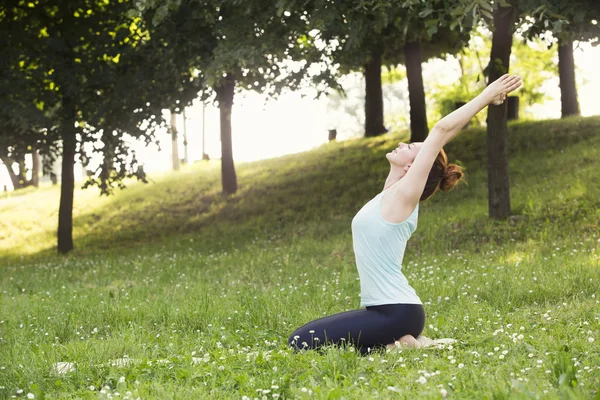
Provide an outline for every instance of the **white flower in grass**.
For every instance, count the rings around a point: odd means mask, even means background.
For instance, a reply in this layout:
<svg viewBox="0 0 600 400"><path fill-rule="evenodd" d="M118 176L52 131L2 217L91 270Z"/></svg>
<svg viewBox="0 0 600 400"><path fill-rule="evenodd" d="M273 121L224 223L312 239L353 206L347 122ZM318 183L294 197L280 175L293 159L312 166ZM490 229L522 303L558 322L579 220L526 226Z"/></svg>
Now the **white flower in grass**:
<svg viewBox="0 0 600 400"><path fill-rule="evenodd" d="M309 330L310 335L311 334L314 334L316 332L313 330Z"/></svg>
<svg viewBox="0 0 600 400"><path fill-rule="evenodd" d="M442 396L443 397L445 398L446 397L448 393L446 389L442 388L440 391L440 392Z"/></svg>
<svg viewBox="0 0 600 400"><path fill-rule="evenodd" d="M416 382L423 384L425 384L427 381L427 379L423 376L421 376Z"/></svg>
<svg viewBox="0 0 600 400"><path fill-rule="evenodd" d="M27 396L28 399L34 399L35 397L36 396L32 393L28 393Z"/></svg>
<svg viewBox="0 0 600 400"><path fill-rule="evenodd" d="M589 343L593 343L595 339L593 337L589 337L588 340Z"/></svg>
<svg viewBox="0 0 600 400"><path fill-rule="evenodd" d="M305 393L306 391L307 393L307 388L305 387L303 387L302 386L301 391Z"/></svg>
<svg viewBox="0 0 600 400"><path fill-rule="evenodd" d="M120 383L124 383L125 382L125 378L126 377L122 376L120 377L118 382Z"/></svg>
<svg viewBox="0 0 600 400"><path fill-rule="evenodd" d="M528 356L530 358L534 357L534 354L533 353L529 353Z"/></svg>
<svg viewBox="0 0 600 400"><path fill-rule="evenodd" d="M462 369L464 366L463 362L462 364L461 362L458 366L459 369Z"/></svg>

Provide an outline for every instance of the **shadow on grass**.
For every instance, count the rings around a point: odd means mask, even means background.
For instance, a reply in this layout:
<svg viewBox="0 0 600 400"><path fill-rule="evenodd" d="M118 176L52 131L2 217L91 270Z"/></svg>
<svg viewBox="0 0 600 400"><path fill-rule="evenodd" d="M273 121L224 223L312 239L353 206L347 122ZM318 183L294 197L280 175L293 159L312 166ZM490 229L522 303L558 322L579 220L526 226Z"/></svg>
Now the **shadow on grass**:
<svg viewBox="0 0 600 400"><path fill-rule="evenodd" d="M74 235L76 250L69 257L100 252L126 253L137 249L141 245L149 249L158 246L177 246L191 236L201 239L195 245L207 249L242 247L253 238L268 238L283 231L289 234L300 233L306 224L326 224L343 221L349 226L352 217L362 205L382 189L389 167L384 155L401 140L407 140L405 132L371 139L359 139L327 144L311 151L258 162L240 164L238 168L239 190L235 195L225 196L220 191L220 169L214 168L203 175L197 168L183 174L169 176L149 186L136 184L109 200L103 209L80 214L74 218ZM550 193L569 183L566 174L550 175L551 167L561 163L562 155L555 150L598 138L599 117L514 123L510 125L509 150L511 157L529 161L524 171L511 168L531 191L538 192L546 186ZM500 245L516 240L526 240L528 235L535 235L549 223L580 223L580 232L598 230L598 215L590 208L598 206L593 200L584 207L574 208L570 205L553 203L547 207L527 208L521 201L513 210L515 214L528 216L522 220L492 221L485 215L465 219L443 227L435 221L433 229L441 229L454 240L449 246L470 242L475 246L491 242ZM424 215L434 208L443 211L463 205L467 198L475 204L485 204L485 175L487 155L485 131L479 127L465 131L445 147L451 160L460 160L467 168L469 187L436 197L423 207ZM20 249L16 248L6 254L5 260L18 263L55 257L53 244L30 256L21 257ZM580 168L597 168L597 158L579 157ZM34 243L47 240L48 232L27 238ZM531 185L530 176L538 176L543 178ZM422 241L417 231L415 245L418 249ZM544 175L553 180L544 182Z"/></svg>

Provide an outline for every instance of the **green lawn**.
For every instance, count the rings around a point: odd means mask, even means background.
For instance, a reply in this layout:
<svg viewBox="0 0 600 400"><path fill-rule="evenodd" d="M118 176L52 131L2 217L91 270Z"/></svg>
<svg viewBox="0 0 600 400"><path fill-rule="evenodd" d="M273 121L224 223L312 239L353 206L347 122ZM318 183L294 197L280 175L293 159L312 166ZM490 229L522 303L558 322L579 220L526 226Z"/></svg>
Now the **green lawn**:
<svg viewBox="0 0 600 400"><path fill-rule="evenodd" d="M360 356L352 348L296 353L287 348L287 337L296 327L324 315L359 308L359 284L352 249L350 221L359 208L381 190L389 168L384 154L407 136L403 133L328 144L309 152L237 166L240 189L234 197L220 195L220 167L217 161L189 166L178 173L153 176L151 185L133 183L113 197L99 197L96 190L75 190L74 224L75 250L66 257L54 254L59 188L48 187L0 196L0 398L114 398L243 399L308 398L331 399L399 398L514 399L600 399L600 117L512 123L509 136L511 201L514 218L498 222L487 218L487 155L484 130L467 130L445 147L451 160L464 165L468 183L449 193L440 193L420 206L419 225L405 250L404 273L425 304L427 319L424 336L456 338L458 343L443 349L416 349ZM75 362L75 369L62 375L52 369L55 362Z"/></svg>

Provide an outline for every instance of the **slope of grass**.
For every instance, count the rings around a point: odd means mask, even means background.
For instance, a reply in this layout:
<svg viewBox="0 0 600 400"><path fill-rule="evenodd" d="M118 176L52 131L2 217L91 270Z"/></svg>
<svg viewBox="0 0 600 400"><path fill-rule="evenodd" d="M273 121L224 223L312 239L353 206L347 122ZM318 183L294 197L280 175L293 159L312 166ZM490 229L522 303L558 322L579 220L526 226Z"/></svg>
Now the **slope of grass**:
<svg viewBox="0 0 600 400"><path fill-rule="evenodd" d="M151 185L135 184L113 197L99 199L97 191L75 191L75 251L64 257L54 252L59 189L50 187L0 198L0 398L31 394L53 398L107 398L113 396L136 398L415 398L440 398L443 393L456 398L591 398L598 395L600 376L599 248L600 196L600 117L511 124L509 141L512 218L506 221L488 220L485 131L468 130L445 147L451 160L458 160L466 169L468 184L421 204L418 228L407 245L403 271L425 304L427 320L424 336L455 337L460 343L444 350L407 350L362 357L348 348L295 354L286 347L287 336L300 325L318 317L359 307L358 288L349 223L360 207L381 190L389 167L383 155L405 137L402 133L329 144L312 151L238 166L239 192L232 196L220 195L220 169L217 162L192 166L179 173L156 177ZM51 365L60 361L76 362L76 370L65 375L54 374ZM120 367L114 360L127 357L135 361Z"/></svg>

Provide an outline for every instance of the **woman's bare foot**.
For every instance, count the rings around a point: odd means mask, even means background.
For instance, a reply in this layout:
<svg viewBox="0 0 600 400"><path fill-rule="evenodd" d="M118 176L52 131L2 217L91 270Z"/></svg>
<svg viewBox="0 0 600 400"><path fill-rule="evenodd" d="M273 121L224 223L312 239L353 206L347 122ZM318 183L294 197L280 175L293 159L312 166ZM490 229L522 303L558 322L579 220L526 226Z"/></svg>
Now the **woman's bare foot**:
<svg viewBox="0 0 600 400"><path fill-rule="evenodd" d="M421 344L420 345L419 347L426 347L430 346L434 344L434 340L431 339L421 335L422 336L419 336L415 339L417 343Z"/></svg>
<svg viewBox="0 0 600 400"><path fill-rule="evenodd" d="M456 342L456 339L447 338L437 339L433 340L424 336L419 336L415 339L412 335L405 335L397 341L395 343L389 344L386 347L391 350L399 348L418 348L433 347L442 349L445 348L445 345L450 345Z"/></svg>
<svg viewBox="0 0 600 400"><path fill-rule="evenodd" d="M421 344L411 335L405 335L395 342L396 343L388 344L386 347L389 349L404 348L420 348Z"/></svg>

